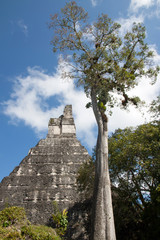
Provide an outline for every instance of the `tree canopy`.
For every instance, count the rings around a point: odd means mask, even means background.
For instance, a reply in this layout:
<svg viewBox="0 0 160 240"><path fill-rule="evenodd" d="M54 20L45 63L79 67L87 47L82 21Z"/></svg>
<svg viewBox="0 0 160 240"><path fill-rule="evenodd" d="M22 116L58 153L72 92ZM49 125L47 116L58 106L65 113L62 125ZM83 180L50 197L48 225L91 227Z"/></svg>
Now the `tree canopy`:
<svg viewBox="0 0 160 240"><path fill-rule="evenodd" d="M138 227L143 231L146 227L144 234L145 237L140 239L149 239L151 238L158 239L160 221L158 217L160 213L160 153L160 122L154 122L142 125L135 129L131 128L127 128L123 130L119 129L111 136L109 141L110 163L110 175L112 180L113 186L114 191L122 198L124 202L128 199L132 204L130 208L134 209L134 215L137 214L136 221L138 223Z"/></svg>
<svg viewBox="0 0 160 240"><path fill-rule="evenodd" d="M128 97L128 91L137 85L139 79L144 75L155 80L157 76L158 67L153 67L152 61L153 53L145 42L145 27L139 23L138 24L134 23L131 31L127 31L125 35L121 36L119 31L121 27L118 23L114 22L105 14L101 14L93 24L89 24L88 13L83 8L78 6L75 1L73 1L66 4L66 5L61 11L61 15L56 14L51 17L50 28L54 28L54 36L52 40L53 50L55 52L59 50L64 51L66 50L70 56L66 59L72 67L69 75L78 80L78 84L82 84L88 97L90 94L91 88L94 88L98 103L100 108L106 110L106 105L113 107L115 103L115 93L122 96L119 101L125 108L129 102L135 105L137 105L140 99L137 96L133 97ZM88 107L92 105L89 101Z"/></svg>

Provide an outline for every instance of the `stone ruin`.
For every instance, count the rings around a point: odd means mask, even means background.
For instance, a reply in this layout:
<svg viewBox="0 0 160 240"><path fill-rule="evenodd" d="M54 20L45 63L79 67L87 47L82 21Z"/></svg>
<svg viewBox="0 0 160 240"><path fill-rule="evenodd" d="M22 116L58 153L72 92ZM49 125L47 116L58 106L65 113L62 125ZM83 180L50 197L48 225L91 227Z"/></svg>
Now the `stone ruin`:
<svg viewBox="0 0 160 240"><path fill-rule="evenodd" d="M76 130L72 113L72 105L66 105L63 115L58 118L51 118L49 121L47 138L39 141L35 147L31 148L28 154L16 168L11 172L9 176L4 178L0 184L0 210L2 210L7 204L13 206L23 206L26 210L27 216L32 223L39 224L47 224L53 213L53 201L57 201L57 202L61 209L74 207L74 204L80 199L77 191L76 182L77 172L82 163L86 161L89 157L89 155L87 151L76 138Z"/></svg>

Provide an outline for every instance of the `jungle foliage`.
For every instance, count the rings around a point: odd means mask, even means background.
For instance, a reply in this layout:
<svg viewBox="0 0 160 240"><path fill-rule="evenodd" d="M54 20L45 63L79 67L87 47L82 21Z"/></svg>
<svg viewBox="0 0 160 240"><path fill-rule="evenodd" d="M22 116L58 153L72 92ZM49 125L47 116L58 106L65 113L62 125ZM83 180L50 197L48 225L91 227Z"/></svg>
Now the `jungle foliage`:
<svg viewBox="0 0 160 240"><path fill-rule="evenodd" d="M12 206L14 207L8 207L1 211L0 212L0 239L5 240L13 239L14 240L20 239L23 240L59 240L61 239L53 228L41 225L31 225L26 216L26 214L24 208L20 207Z"/></svg>
<svg viewBox="0 0 160 240"><path fill-rule="evenodd" d="M67 215L68 211L65 209L62 211L61 212L56 201L54 201L53 204L53 212L54 212L52 216L53 220L54 223L56 228L56 232L61 236L64 236L66 232L68 224L68 219Z"/></svg>
<svg viewBox="0 0 160 240"><path fill-rule="evenodd" d="M117 129L109 138L109 168L112 185L112 193L114 211L116 230L117 239L130 240L128 239L136 240L140 239L144 240L155 239L159 240L160 230L159 228L160 224L160 121L155 121L150 123L141 125L136 128ZM86 196L89 190L93 188L94 180L89 181L94 178L94 161L90 161L84 164L80 169L77 181L78 181L80 191L87 192L85 195ZM93 196L91 190L88 196L89 197Z"/></svg>

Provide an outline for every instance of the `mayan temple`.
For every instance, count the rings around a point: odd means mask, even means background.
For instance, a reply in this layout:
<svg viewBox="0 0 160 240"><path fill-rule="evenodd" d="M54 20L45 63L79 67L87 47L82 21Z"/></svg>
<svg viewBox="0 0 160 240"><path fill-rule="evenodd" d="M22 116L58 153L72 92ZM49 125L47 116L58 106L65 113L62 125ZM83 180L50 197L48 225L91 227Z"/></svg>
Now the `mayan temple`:
<svg viewBox="0 0 160 240"><path fill-rule="evenodd" d="M53 212L53 200L57 201L61 209L72 207L77 202L79 197L76 186L76 180L77 172L81 164L89 158L88 152L87 151L76 138L76 130L72 113L72 105L66 105L63 115L58 118L50 118L48 126L48 133L46 139L40 140L36 146L30 149L29 153L15 169L11 172L9 176L4 178L0 184L0 210L2 210L7 204L17 206L23 206L26 210L28 218L33 223L37 223L46 224Z"/></svg>

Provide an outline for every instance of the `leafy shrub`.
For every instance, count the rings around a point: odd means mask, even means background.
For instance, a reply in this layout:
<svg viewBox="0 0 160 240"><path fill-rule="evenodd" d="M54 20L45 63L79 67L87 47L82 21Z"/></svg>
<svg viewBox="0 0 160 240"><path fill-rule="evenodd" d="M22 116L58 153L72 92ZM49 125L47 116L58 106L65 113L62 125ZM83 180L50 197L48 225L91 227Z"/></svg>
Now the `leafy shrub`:
<svg viewBox="0 0 160 240"><path fill-rule="evenodd" d="M93 196L94 180L95 174L95 170L94 155L93 157L89 159L81 165L81 166L78 171L77 182L78 187L78 191L82 193L84 195L85 199L88 199L92 197Z"/></svg>
<svg viewBox="0 0 160 240"><path fill-rule="evenodd" d="M21 228L21 232L22 236L24 236L30 239L35 240L60 240L60 239L56 234L56 233L53 228L51 228L46 226L38 225L40 226L33 225L29 225L31 226L24 226Z"/></svg>
<svg viewBox="0 0 160 240"><path fill-rule="evenodd" d="M24 239L21 235L21 233L15 230L11 230L13 231L9 231L9 232L4 239L5 240L11 240L9 239L16 240L20 240Z"/></svg>
<svg viewBox="0 0 160 240"><path fill-rule="evenodd" d="M0 212L0 239L5 240L11 240L9 239L16 240L27 240L25 239L32 240L60 240L60 238L56 233L54 229L46 226L43 226L39 225L39 226L28 224L30 223L27 219L24 208L20 207L8 207L10 208L6 208Z"/></svg>
<svg viewBox="0 0 160 240"><path fill-rule="evenodd" d="M3 228L0 226L0 239L4 239L4 238L8 232L8 230Z"/></svg>
<svg viewBox="0 0 160 240"><path fill-rule="evenodd" d="M16 206L12 207L6 208L0 212L0 226L5 227L9 227L7 226L13 225L18 223L27 222L27 219L26 214L24 208L20 207L17 207Z"/></svg>
<svg viewBox="0 0 160 240"><path fill-rule="evenodd" d="M20 240L24 239L21 235L21 233L17 230L10 228L4 228L0 227L0 239L6 240L13 239L11 240L16 240L20 239L18 240L22 239Z"/></svg>
<svg viewBox="0 0 160 240"><path fill-rule="evenodd" d="M56 226L56 230L59 235L62 236L64 235L67 229L68 222L67 217L67 213L69 213L65 210L67 209L65 209L61 212L59 209L56 201L53 202L54 210L54 214L52 215L53 219L53 223L54 222Z"/></svg>

